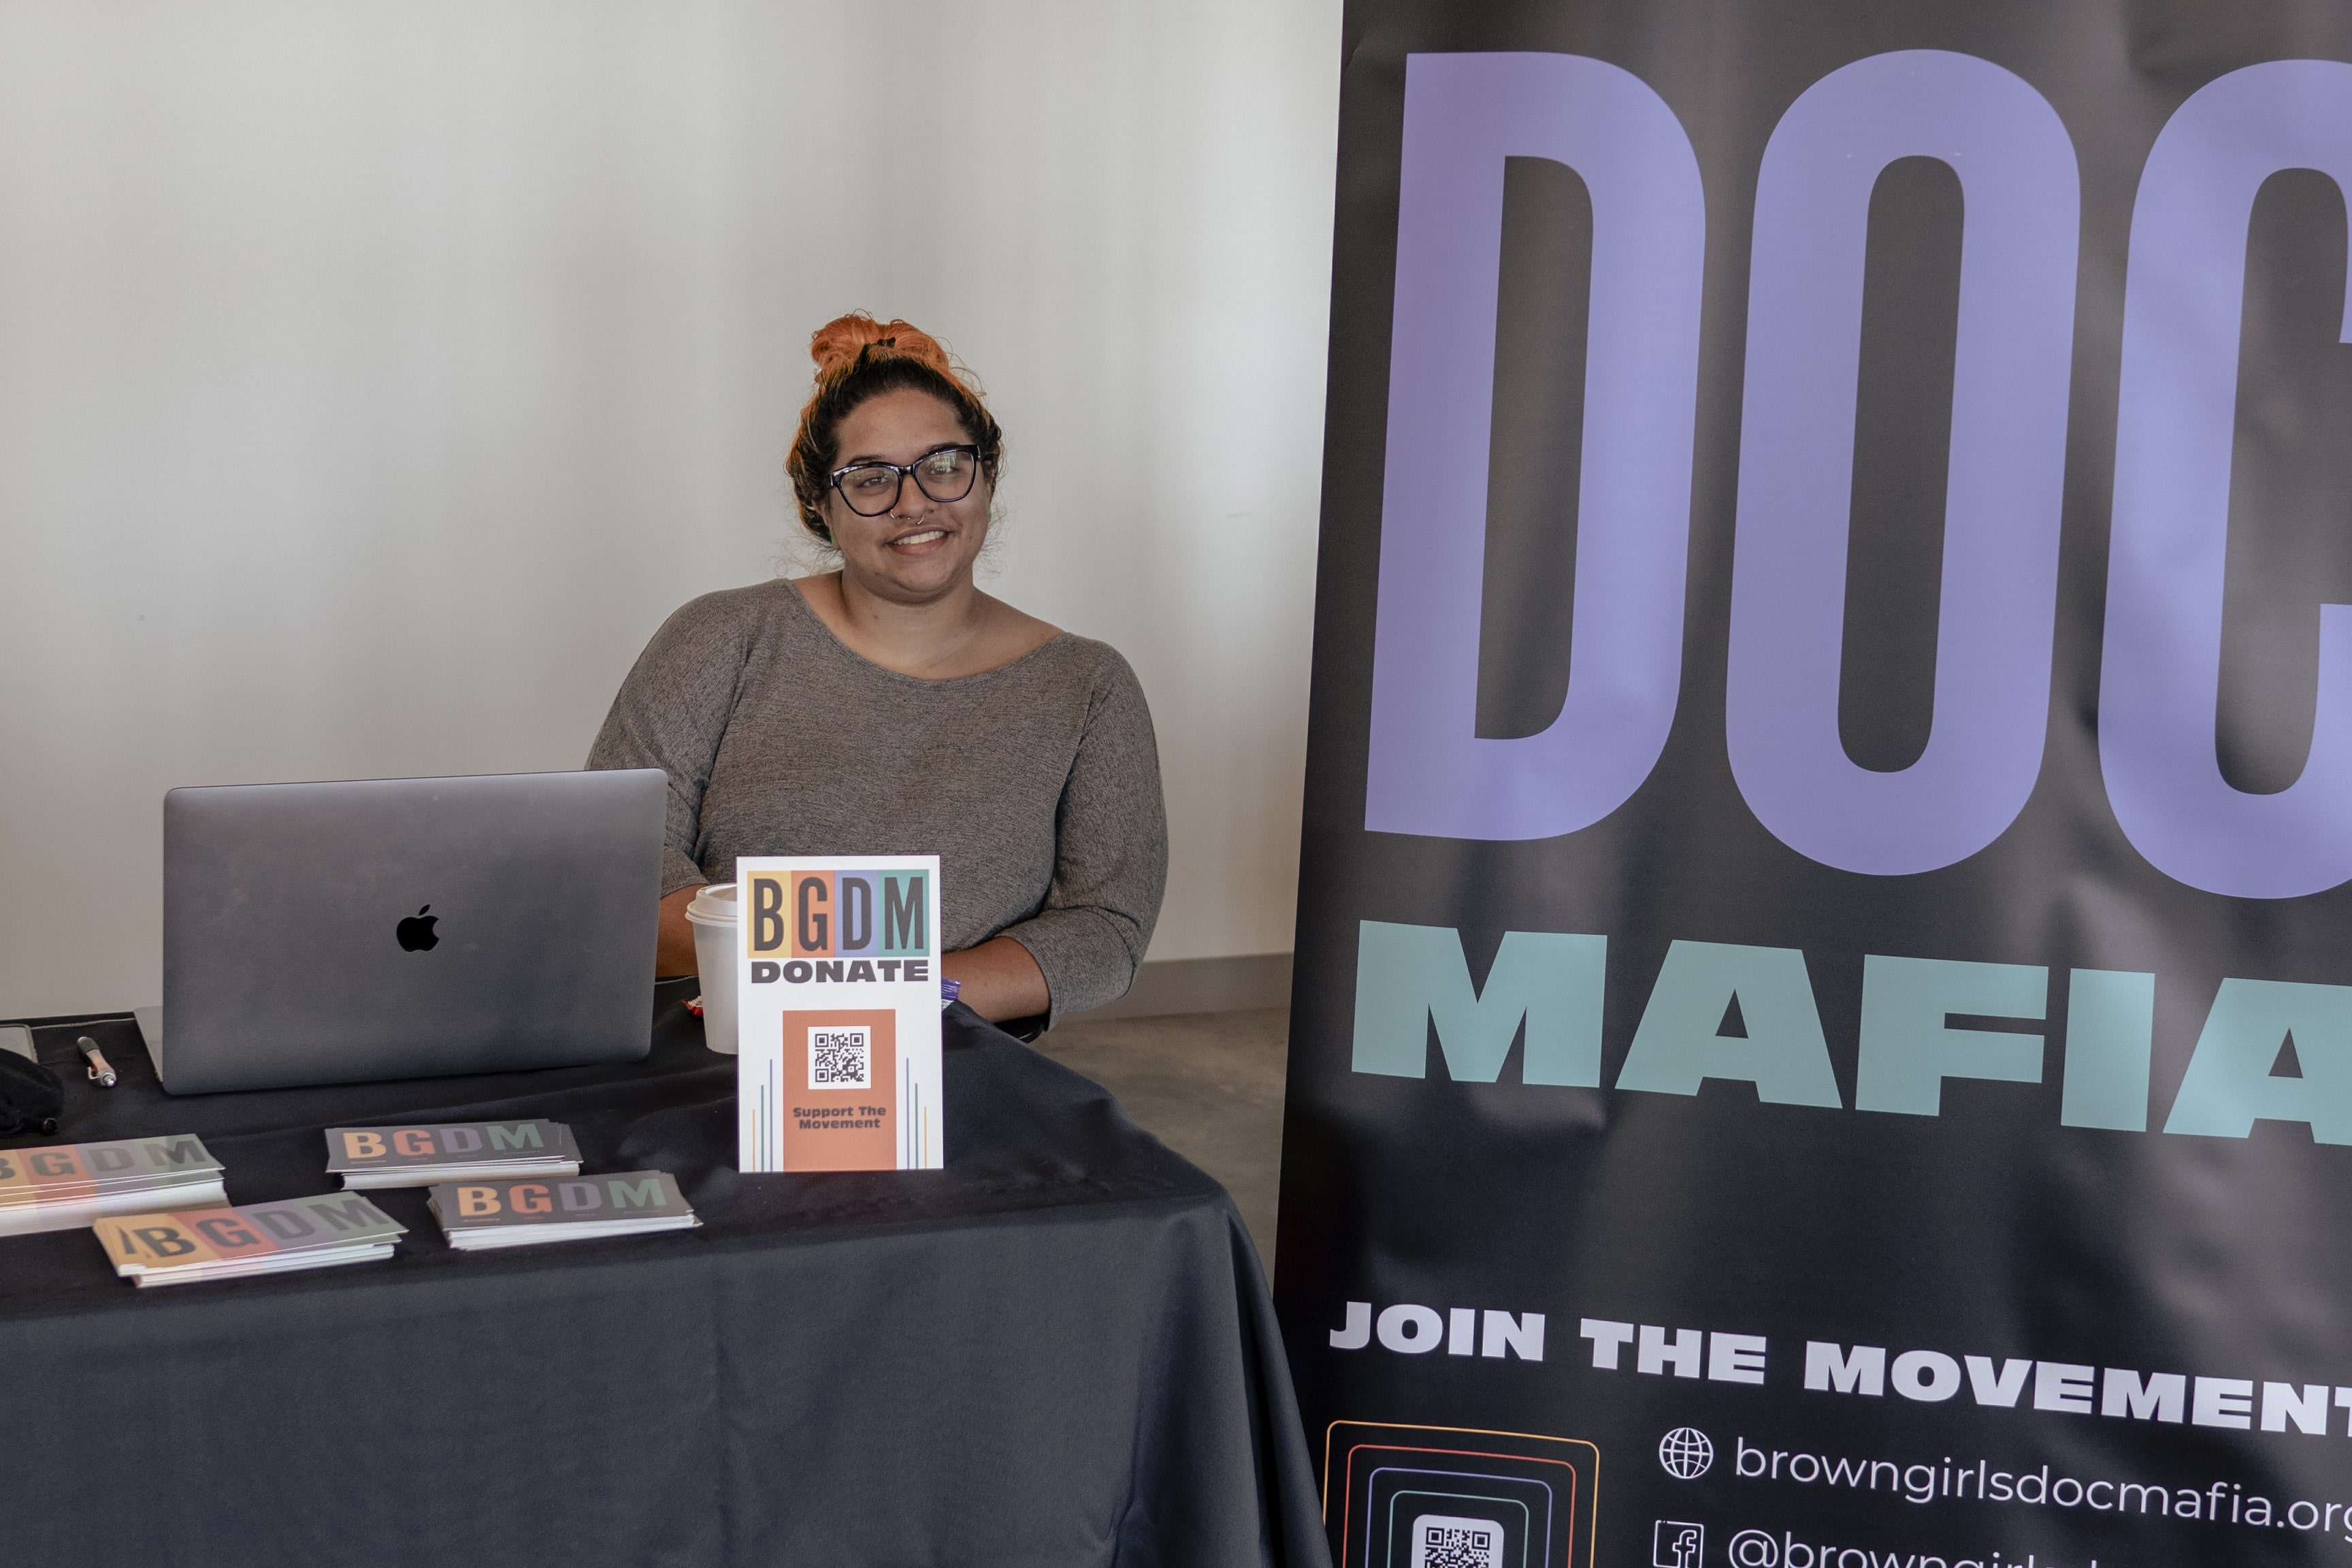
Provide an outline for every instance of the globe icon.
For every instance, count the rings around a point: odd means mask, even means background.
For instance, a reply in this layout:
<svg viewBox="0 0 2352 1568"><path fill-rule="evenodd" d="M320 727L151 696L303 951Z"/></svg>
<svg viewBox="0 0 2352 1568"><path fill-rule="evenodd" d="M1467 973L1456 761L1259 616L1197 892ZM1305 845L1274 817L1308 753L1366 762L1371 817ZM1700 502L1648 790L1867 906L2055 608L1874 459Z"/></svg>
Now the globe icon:
<svg viewBox="0 0 2352 1568"><path fill-rule="evenodd" d="M1657 1454L1662 1467L1675 1479L1689 1480L1704 1476L1713 1463L1714 1448L1706 1435L1694 1427L1683 1426L1668 1432L1661 1440Z"/></svg>

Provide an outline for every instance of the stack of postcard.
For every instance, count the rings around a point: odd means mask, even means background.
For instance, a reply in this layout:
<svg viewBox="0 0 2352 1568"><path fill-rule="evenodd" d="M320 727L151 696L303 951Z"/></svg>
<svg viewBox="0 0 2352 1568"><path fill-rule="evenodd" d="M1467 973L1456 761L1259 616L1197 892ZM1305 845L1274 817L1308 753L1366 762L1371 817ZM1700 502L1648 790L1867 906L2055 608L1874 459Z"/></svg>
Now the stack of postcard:
<svg viewBox="0 0 2352 1568"><path fill-rule="evenodd" d="M328 1129L328 1173L341 1174L346 1190L425 1186L454 1181L578 1173L580 1153L568 1126L551 1121L510 1121Z"/></svg>
<svg viewBox="0 0 2352 1568"><path fill-rule="evenodd" d="M427 1204L455 1249L472 1250L695 1227L701 1224L667 1172L644 1171L557 1181L512 1180L435 1186Z"/></svg>
<svg viewBox="0 0 2352 1568"><path fill-rule="evenodd" d="M384 1259L394 1255L393 1240L406 1229L362 1195L327 1194L236 1207L221 1207L101 1219L93 1227L120 1275L142 1287L278 1273Z"/></svg>
<svg viewBox="0 0 2352 1568"><path fill-rule="evenodd" d="M199 1207L226 1202L222 1166L193 1134L0 1150L0 1236L81 1227L107 1215L151 1212L173 1206Z"/></svg>

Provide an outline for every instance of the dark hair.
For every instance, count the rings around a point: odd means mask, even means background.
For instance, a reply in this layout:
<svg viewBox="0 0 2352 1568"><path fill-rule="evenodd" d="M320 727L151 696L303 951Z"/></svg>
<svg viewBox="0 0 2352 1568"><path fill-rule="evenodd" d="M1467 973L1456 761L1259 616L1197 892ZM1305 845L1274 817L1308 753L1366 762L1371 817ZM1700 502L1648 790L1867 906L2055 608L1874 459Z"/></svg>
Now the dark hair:
<svg viewBox="0 0 2352 1568"><path fill-rule="evenodd" d="M921 391L938 398L955 413L968 438L978 447L980 464L992 487L1003 459L1003 433L967 373L956 366L938 341L902 320L881 323L862 310L839 317L814 333L810 351L817 367L815 390L804 407L786 464L804 528L827 544L834 542L822 513L838 454L837 427L851 412L877 395L902 389Z"/></svg>

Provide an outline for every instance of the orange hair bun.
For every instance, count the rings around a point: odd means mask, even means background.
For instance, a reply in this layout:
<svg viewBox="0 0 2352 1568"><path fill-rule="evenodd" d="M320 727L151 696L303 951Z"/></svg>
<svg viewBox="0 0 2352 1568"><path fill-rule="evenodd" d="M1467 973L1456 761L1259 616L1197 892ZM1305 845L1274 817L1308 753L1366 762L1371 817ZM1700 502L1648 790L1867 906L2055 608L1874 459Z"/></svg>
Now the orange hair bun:
<svg viewBox="0 0 2352 1568"><path fill-rule="evenodd" d="M900 319L881 322L867 311L852 311L825 323L813 334L809 347L819 384L834 381L848 374L861 360L888 357L909 359L930 368L959 385L975 392L967 374L955 365L944 346L929 334Z"/></svg>

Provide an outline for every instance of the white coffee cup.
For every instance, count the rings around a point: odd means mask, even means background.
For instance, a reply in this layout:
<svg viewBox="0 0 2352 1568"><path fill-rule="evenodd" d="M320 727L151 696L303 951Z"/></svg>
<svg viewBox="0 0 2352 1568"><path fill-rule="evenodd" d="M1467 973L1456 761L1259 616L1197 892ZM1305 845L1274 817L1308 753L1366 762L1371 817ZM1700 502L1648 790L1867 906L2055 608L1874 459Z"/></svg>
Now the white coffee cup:
<svg viewBox="0 0 2352 1568"><path fill-rule="evenodd" d="M690 902L685 916L694 928L706 1043L709 1049L725 1054L738 1053L737 966L738 900L734 883L705 886Z"/></svg>

